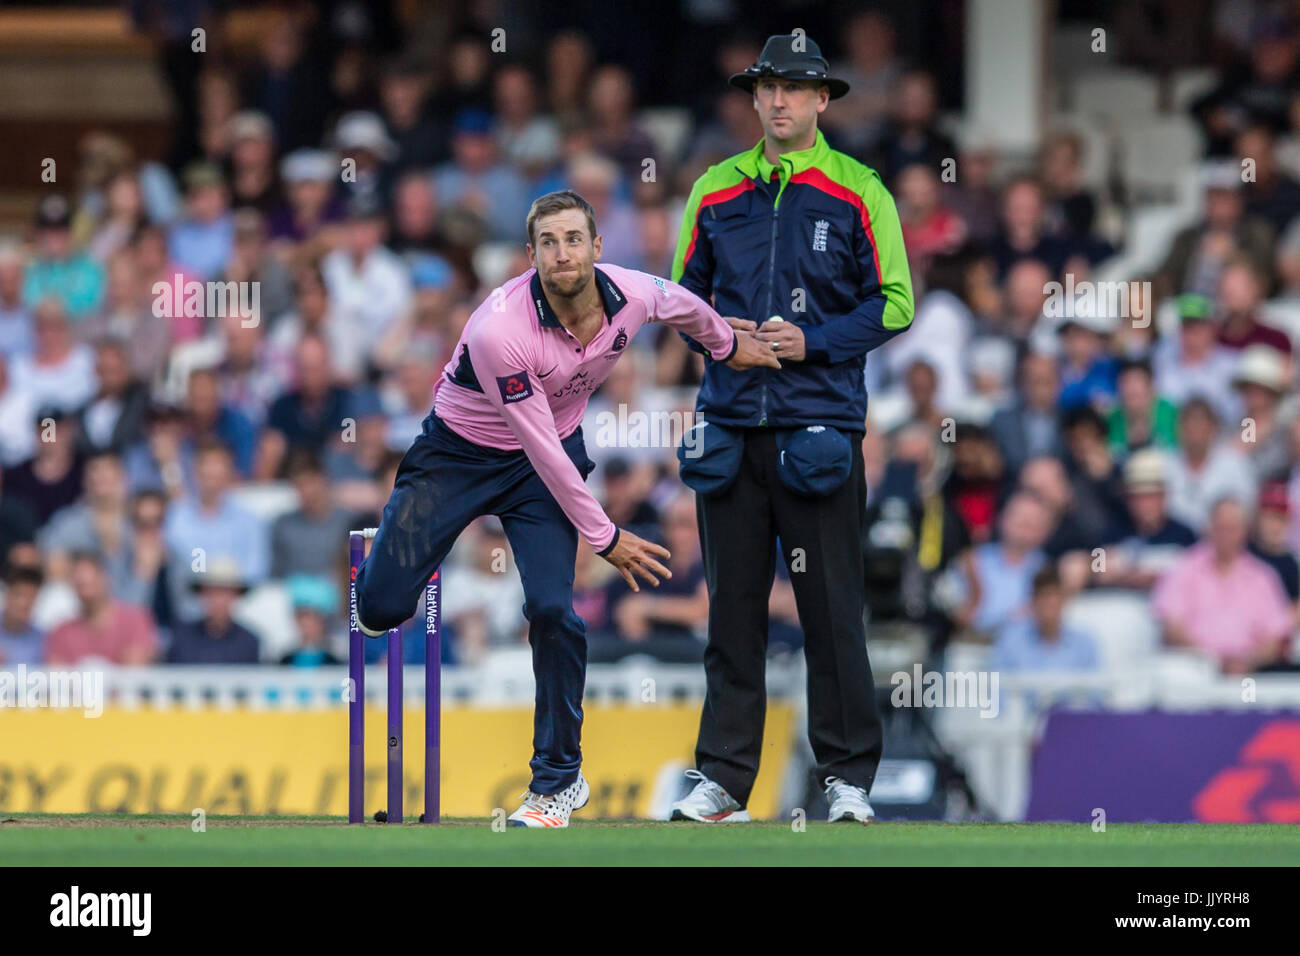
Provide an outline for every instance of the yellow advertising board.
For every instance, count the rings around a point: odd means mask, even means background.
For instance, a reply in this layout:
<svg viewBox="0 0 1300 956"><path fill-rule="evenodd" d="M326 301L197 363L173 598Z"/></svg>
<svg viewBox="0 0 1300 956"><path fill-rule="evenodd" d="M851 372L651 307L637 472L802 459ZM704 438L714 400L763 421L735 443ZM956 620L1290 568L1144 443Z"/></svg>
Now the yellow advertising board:
<svg viewBox="0 0 1300 956"><path fill-rule="evenodd" d="M199 807L209 814L347 815L347 712L340 710L105 710L99 718L87 719L77 710L0 709L0 812L71 812L190 813ZM655 706L589 705L585 710L583 741L584 771L593 788L587 818L649 816L656 796L691 765L699 715L698 702ZM445 816L489 816L498 807L512 812L530 777L532 708L445 708L442 721L442 811ZM779 812L779 786L790 758L794 719L790 704L772 703L767 714L762 771L749 805L754 816L769 817ZM414 819L422 805L424 713L417 707L404 712L405 812ZM384 807L386 771L385 714L382 708L367 709L366 813Z"/></svg>

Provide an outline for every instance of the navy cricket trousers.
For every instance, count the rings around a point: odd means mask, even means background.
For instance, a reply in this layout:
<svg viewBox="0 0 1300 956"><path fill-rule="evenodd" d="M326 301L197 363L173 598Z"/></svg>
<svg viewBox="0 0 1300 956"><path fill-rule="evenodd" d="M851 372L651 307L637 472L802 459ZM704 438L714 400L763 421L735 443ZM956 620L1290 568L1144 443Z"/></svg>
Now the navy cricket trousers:
<svg viewBox="0 0 1300 956"><path fill-rule="evenodd" d="M423 422L423 429L402 460L370 552L357 576L357 614L369 630L387 630L411 618L431 573L443 562L459 534L474 518L489 514L499 516L521 574L536 686L531 790L544 795L559 792L577 779L581 761L580 739L587 653L585 624L571 604L578 534L522 451L511 452L483 447L462 438L432 413ZM562 444L584 478L592 471L580 428Z"/></svg>

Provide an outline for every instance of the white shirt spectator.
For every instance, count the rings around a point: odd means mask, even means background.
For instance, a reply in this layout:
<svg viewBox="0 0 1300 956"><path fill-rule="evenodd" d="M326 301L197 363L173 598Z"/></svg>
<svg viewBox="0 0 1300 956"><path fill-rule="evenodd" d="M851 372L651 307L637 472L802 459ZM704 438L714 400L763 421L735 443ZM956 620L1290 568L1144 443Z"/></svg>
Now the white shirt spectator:
<svg viewBox="0 0 1300 956"><path fill-rule="evenodd" d="M1240 403L1230 384L1237 360L1236 355L1228 350L1216 347L1202 363L1190 364L1184 359L1176 336L1164 339L1156 346L1151 360L1157 394L1179 407L1196 395L1208 401L1222 420L1230 422L1239 419Z"/></svg>
<svg viewBox="0 0 1300 956"><path fill-rule="evenodd" d="M12 369L13 389L28 393L37 409L47 406L54 406L72 412L88 402L98 389L93 352L88 346L78 344L73 347L62 361L54 365L38 365L31 356L20 356L13 361Z"/></svg>
<svg viewBox="0 0 1300 956"><path fill-rule="evenodd" d="M354 268L353 258L344 249L337 249L327 255L322 262L322 271L334 310L342 320L356 322L373 343L391 323L405 314L412 308L413 292L408 270L400 257L387 248L380 247L372 250L359 268Z"/></svg>
<svg viewBox="0 0 1300 956"><path fill-rule="evenodd" d="M1167 497L1169 514L1199 533L1204 531L1213 504L1220 498L1230 497L1249 506L1256 498L1256 481L1249 461L1242 455L1226 445L1220 444L1211 450L1200 469L1193 470L1182 454L1170 453L1167 463Z"/></svg>
<svg viewBox="0 0 1300 956"><path fill-rule="evenodd" d="M958 410L970 390L965 359L972 323L970 310L958 297L943 289L927 294L918 305L909 335L900 336L884 346L882 350L892 382L901 383L909 366L919 358L935 370L937 378L936 404L944 411Z"/></svg>
<svg viewBox="0 0 1300 956"><path fill-rule="evenodd" d="M34 454L36 441L36 414L38 410L29 392L10 387L0 394L0 466L10 467L28 459Z"/></svg>

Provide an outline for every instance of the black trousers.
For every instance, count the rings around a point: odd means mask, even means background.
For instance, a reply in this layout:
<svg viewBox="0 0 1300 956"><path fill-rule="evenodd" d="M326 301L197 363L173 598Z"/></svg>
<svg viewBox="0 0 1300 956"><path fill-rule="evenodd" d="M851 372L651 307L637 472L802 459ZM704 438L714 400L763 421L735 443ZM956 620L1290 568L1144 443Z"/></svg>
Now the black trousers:
<svg viewBox="0 0 1300 956"><path fill-rule="evenodd" d="M707 686L696 752L697 769L724 787L744 807L758 773L766 708L765 678L769 597L774 579L777 539L788 566L804 636L810 740L819 784L830 775L870 790L881 755L883 733L867 651L864 618L863 563L860 538L866 495L863 460L857 452L860 435L850 435L855 450L851 474L843 486L825 498L808 498L787 490L777 476L778 449L775 434L768 429L748 429L739 475L723 494L697 497L697 511L710 604L707 647L704 654Z"/></svg>

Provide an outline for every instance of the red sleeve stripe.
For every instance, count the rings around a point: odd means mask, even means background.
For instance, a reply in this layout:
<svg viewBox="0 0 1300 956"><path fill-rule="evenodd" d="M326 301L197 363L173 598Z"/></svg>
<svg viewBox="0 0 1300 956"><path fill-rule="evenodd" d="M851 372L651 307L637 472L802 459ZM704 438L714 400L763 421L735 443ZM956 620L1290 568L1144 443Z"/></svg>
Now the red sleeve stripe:
<svg viewBox="0 0 1300 956"><path fill-rule="evenodd" d="M694 250L698 234L698 224L700 215L707 206L723 203L755 187L753 180L747 177L735 185L706 194L701 199L695 212L692 227L691 239L683 259L683 272L689 263Z"/></svg>
<svg viewBox="0 0 1300 956"><path fill-rule="evenodd" d="M862 225L872 252L878 282L884 282L880 266L876 243L871 227L870 216L862 196L826 176L821 170L813 168L791 176L790 184L806 184L836 198L852 204L858 209Z"/></svg>

